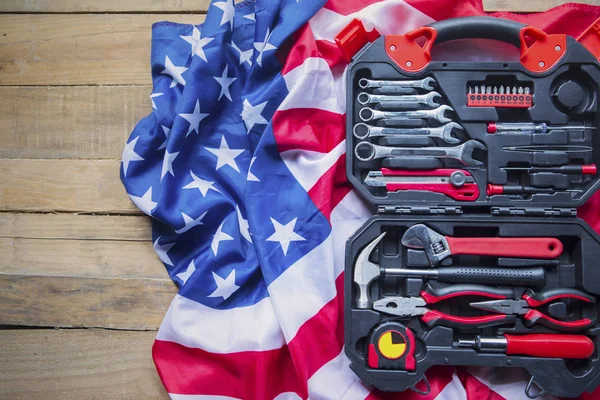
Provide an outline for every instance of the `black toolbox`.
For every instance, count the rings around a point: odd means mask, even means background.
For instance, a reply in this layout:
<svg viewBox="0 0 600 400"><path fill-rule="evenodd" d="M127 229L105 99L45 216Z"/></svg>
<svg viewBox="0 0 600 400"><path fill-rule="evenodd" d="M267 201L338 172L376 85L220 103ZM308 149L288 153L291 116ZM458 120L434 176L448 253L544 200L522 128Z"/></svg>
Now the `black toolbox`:
<svg viewBox="0 0 600 400"><path fill-rule="evenodd" d="M545 393L573 398L600 385L599 334L597 303L600 293L600 236L578 217L575 208L583 204L600 186L595 166L600 163L599 101L600 69L600 42L597 29L591 28L577 40L566 35L548 35L537 29L511 21L487 17L468 17L437 22L404 35L373 36L356 19L335 38L352 63L347 70L347 177L354 187L374 207L375 215L347 241L345 273L345 350L352 370L366 383L384 391L429 391L424 372L434 365L524 367L532 377L525 392L531 399ZM441 42L471 38L497 39L520 48L520 58L485 61L431 61L430 49Z"/></svg>

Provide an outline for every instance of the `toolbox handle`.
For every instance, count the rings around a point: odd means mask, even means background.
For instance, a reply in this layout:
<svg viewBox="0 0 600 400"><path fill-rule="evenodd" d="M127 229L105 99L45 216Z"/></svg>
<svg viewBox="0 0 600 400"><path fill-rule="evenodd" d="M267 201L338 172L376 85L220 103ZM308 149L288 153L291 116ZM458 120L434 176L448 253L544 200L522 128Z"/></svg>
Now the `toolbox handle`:
<svg viewBox="0 0 600 400"><path fill-rule="evenodd" d="M440 21L416 29L403 35L385 35L385 50L389 57L403 70L409 72L421 72L431 61L431 49L437 44L448 41L462 39L490 39L505 42L513 45L520 50L520 63L531 72L546 72L554 66L565 53L567 44L566 35L556 34L549 35L539 29L510 20L491 17L460 17ZM425 44L417 42L420 38L425 38Z"/></svg>
<svg viewBox="0 0 600 400"><path fill-rule="evenodd" d="M509 43L517 47L521 46L520 32L525 25L511 20L480 16L475 17L455 18L443 20L427 25L437 31L437 35L433 43L433 45L452 40L476 38L497 40Z"/></svg>

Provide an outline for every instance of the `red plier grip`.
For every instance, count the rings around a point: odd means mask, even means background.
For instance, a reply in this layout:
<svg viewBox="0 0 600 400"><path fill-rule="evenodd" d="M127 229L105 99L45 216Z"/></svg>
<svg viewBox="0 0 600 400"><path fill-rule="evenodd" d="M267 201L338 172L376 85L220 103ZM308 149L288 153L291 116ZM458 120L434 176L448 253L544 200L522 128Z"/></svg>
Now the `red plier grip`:
<svg viewBox="0 0 600 400"><path fill-rule="evenodd" d="M592 326L596 323L593 319L585 318L573 321L563 321L555 319L537 310L532 309L523 315L524 322L526 326L530 327L534 325L541 325L554 330L564 332L577 332Z"/></svg>
<svg viewBox="0 0 600 400"><path fill-rule="evenodd" d="M516 321L516 316L512 315L496 314L492 315L468 317L451 315L435 310L429 310L421 317L421 321L425 323L428 327L443 326L454 328L473 327L482 328L500 325L511 324Z"/></svg>

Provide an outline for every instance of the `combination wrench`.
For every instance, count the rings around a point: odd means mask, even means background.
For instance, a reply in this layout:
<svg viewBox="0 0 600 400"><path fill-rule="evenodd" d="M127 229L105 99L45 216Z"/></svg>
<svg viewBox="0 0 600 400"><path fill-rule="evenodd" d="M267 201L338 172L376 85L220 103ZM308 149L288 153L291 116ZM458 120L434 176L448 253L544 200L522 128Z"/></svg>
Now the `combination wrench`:
<svg viewBox="0 0 600 400"><path fill-rule="evenodd" d="M430 91L435 88L430 84L435 83L435 79L428 77L425 78L420 80L400 80L396 81L384 80L372 80L364 78L360 79L358 83L359 87L363 89L369 88L390 87L418 88Z"/></svg>
<svg viewBox="0 0 600 400"><path fill-rule="evenodd" d="M432 107L437 107L441 105L434 100L442 96L437 92L433 91L429 93L421 95L379 95L369 94L365 92L360 93L357 97L358 102L363 105L377 103L382 105L393 102L394 104L405 105L423 104Z"/></svg>
<svg viewBox="0 0 600 400"><path fill-rule="evenodd" d="M463 130L463 127L459 124L455 122L450 122L439 127L407 128L392 128L372 126L363 123L359 123L354 126L353 133L356 138L363 140L372 137L381 137L401 135L413 135L435 137L439 138L450 144L455 144L460 143L461 140L451 135L453 130L454 129Z"/></svg>
<svg viewBox="0 0 600 400"><path fill-rule="evenodd" d="M439 107L429 110L407 111L382 111L373 109L366 107L360 110L359 115L360 119L364 122L386 118L422 119L435 120L441 123L447 123L452 121L452 119L445 117L445 111L455 111L449 105L440 105Z"/></svg>
<svg viewBox="0 0 600 400"><path fill-rule="evenodd" d="M473 152L477 149L484 151L488 149L481 143L475 140L469 140L461 145L453 147L391 147L376 145L365 141L358 143L355 149L355 155L358 160L363 162L370 161L375 159L393 157L402 157L407 158L414 157L437 158L442 159L444 158L455 159L468 166L477 167L482 166L484 163L473 158Z"/></svg>

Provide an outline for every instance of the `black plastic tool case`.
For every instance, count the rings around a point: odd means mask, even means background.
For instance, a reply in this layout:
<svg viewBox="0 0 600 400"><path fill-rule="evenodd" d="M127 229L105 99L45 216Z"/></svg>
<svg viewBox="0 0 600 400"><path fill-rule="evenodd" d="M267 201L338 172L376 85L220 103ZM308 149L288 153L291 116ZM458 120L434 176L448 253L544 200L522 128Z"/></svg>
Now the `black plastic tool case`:
<svg viewBox="0 0 600 400"><path fill-rule="evenodd" d="M460 237L557 237L564 245L559 266L546 269L546 288L575 288L600 298L600 236L576 216L576 208L584 203L600 185L598 176L569 176L568 191L559 190L555 193L515 195L487 195L487 184L528 186L529 174L521 171L504 171L503 167L532 165L542 167L570 164L600 164L599 99L600 67L594 56L572 37L555 38L552 34L553 40L564 40L564 45L555 44L548 38L533 38L560 54L550 55L532 45L521 59L478 62L461 61L425 60L422 69L412 72L407 70L408 62L416 70L419 62L409 58L420 50L407 48L399 38L382 36L361 48L354 56L347 72L347 176L358 192L373 205L374 216L348 240L346 250L345 285L345 350L351 362L351 369L366 383L384 391L402 391L413 387L423 379L426 371L434 365L524 367L531 376L529 397L537 390L564 397L575 397L600 385L599 333L598 324L582 333L594 340L595 352L588 360L571 360L488 353L456 346L457 339L479 335L497 336L502 334L557 333L543 326L526 327L519 319L512 325L478 328L456 329L440 326L427 329L418 317L400 318L373 310L356 308L357 288L352 279L358 253L383 232L388 232L372 253L370 259L383 267L429 268L424 252L405 248L400 241L404 232L412 225L422 223L445 235ZM384 80L418 80L431 76L435 81L434 89L443 97L437 101L455 110L446 114L465 128L458 135L463 143L470 138L484 144L488 150L477 156L484 164L479 167L465 166L455 160L445 160L439 168L456 168L468 171L478 184L479 196L468 201L455 200L443 194L424 191L400 191L389 193L384 188L365 185L365 179L369 171L378 171L383 167L381 159L362 162L355 157L355 149L360 140L353 135L353 127L362 121L358 113L366 106L357 101L358 94L370 90L359 87L359 79ZM399 320L415 334L415 370L369 368L367 360L367 340L372 330L387 320ZM504 40L518 47L523 26L510 21L477 17L434 23L437 39L426 32L420 32L429 42L418 44L419 48L449 40L473 37ZM475 85L495 86L528 87L533 106L527 108L469 107L467 103ZM418 278L389 278L373 280L368 293L373 301L386 296L418 296L426 283L439 288L450 285ZM568 125L595 127L591 129L554 130L549 133L488 133L489 122L503 123L530 122L552 126ZM458 256L447 260L437 267L464 265L493 266L497 260L492 257ZM434 307L451 314L481 315L486 314L450 299ZM551 146L558 149L546 156L545 152L518 152L506 150L510 146ZM571 101L571 91L559 92L573 81L581 88ZM589 146L593 150L560 152L561 146ZM434 137L420 146L453 146ZM382 139L372 138L370 142L380 144ZM424 125L439 126L433 120ZM537 55L543 56L546 62L535 59Z"/></svg>

